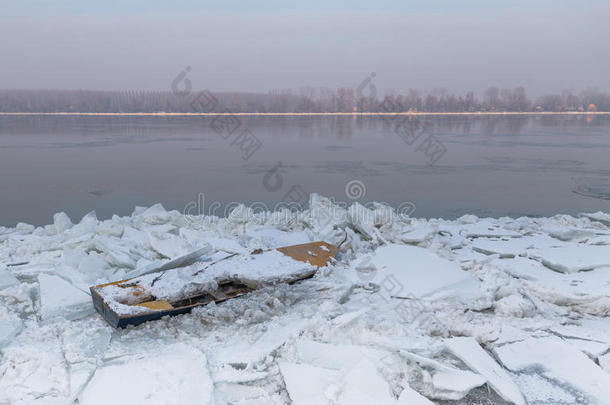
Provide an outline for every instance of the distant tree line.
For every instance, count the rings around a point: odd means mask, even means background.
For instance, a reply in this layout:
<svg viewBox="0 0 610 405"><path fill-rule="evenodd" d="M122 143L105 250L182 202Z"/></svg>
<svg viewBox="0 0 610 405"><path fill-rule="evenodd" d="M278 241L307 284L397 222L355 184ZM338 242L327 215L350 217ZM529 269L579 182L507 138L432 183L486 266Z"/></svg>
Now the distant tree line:
<svg viewBox="0 0 610 405"><path fill-rule="evenodd" d="M389 93L379 97L367 95L358 96L353 88L340 88L335 90L327 88L302 87L297 93L290 90L274 91L264 94L233 92L223 92L213 93L217 111L227 109L231 112L261 112L265 113L284 112L404 112L408 111L431 112L458 112L499 111L524 112L537 111L610 111L610 95L595 89L587 89L579 93L567 90L559 94L548 94L533 100L529 98L524 88L504 89L490 87L478 98L472 91L460 96L451 94L445 89L436 89L425 93L415 90L410 90L403 94ZM146 113L167 112L171 113L200 112L192 105L197 92L186 95L177 95L169 91L101 91L79 90L0 90L0 112L69 112L92 113Z"/></svg>

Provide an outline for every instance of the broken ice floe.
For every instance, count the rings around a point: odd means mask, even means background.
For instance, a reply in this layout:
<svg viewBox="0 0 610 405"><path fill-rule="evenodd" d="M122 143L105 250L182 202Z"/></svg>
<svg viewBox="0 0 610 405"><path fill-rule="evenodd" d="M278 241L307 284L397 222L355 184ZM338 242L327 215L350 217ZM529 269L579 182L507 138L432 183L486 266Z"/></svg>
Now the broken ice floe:
<svg viewBox="0 0 610 405"><path fill-rule="evenodd" d="M610 374L604 371L594 362L578 349L556 337L532 338L523 341L505 345L494 349L494 351L502 363L510 370L516 372L531 370L538 370L546 378L577 390L591 403L605 404L610 397Z"/></svg>
<svg viewBox="0 0 610 405"><path fill-rule="evenodd" d="M376 366L372 361L365 358L362 358L356 362L340 370L326 368L304 364L299 364L283 362L279 364L289 397L294 405L330 403L346 405L371 404L371 403L387 405L393 404L426 405L432 405L433 403L409 387L405 387L398 399L391 394L389 384L379 373Z"/></svg>
<svg viewBox="0 0 610 405"><path fill-rule="evenodd" d="M471 279L471 275L461 269L457 263L447 260L428 250L420 247L393 244L379 247L370 260L370 264L374 270L374 276L372 280L383 288L388 295L401 298L418 297L423 297L443 289L451 289L452 285Z"/></svg>
<svg viewBox="0 0 610 405"><path fill-rule="evenodd" d="M21 330L23 325L21 319L17 316L9 312L9 308L5 306L0 303L0 349L11 341Z"/></svg>
<svg viewBox="0 0 610 405"><path fill-rule="evenodd" d="M529 255L533 258L539 260L548 267L559 272L570 273L581 271L588 271L605 267L610 267L610 249L606 246L576 245L571 246L539 248L532 251Z"/></svg>
<svg viewBox="0 0 610 405"><path fill-rule="evenodd" d="M490 387L496 391L502 398L516 405L525 405L525 401L518 387L502 367L493 360L480 346L473 338L464 337L462 338L454 338L446 340L445 342L449 351L461 360L474 371L478 373L485 378Z"/></svg>
<svg viewBox="0 0 610 405"><path fill-rule="evenodd" d="M149 208L137 208L131 216L99 220L93 212L76 221L61 213L54 216L51 226L39 227L23 224L0 231L0 403L95 403L122 399L179 402L183 396L196 402L281 404L314 398L339 403L386 403L429 404L437 400L455 399L458 404L502 398L517 403L565 403L607 401L610 370L610 328L607 317L610 313L610 214L600 213L544 218L478 218L470 214L454 221L418 219L389 215L387 206L345 208L334 205L330 199L315 195L306 211L254 215L243 207L230 218L202 217L193 222L179 212L165 210L160 204ZM194 313L114 332L93 312L87 287L173 266L185 266L232 254L320 239L342 246L336 263L304 283L259 291L236 302L199 308ZM412 321L398 313L399 304L421 302L426 306L410 308L428 313L444 324L439 328ZM133 389L130 397L113 398L107 384Z"/></svg>
<svg viewBox="0 0 610 405"><path fill-rule="evenodd" d="M40 315L42 320L47 321L55 317L63 317L67 319L77 319L86 315L92 312L91 303L91 298L88 294L77 288L58 276L42 274L38 277L40 288Z"/></svg>
<svg viewBox="0 0 610 405"><path fill-rule="evenodd" d="M136 355L112 361L97 369L90 381L79 396L79 403L85 405L156 403L194 404L213 404L213 384L207 366L206 355L191 347L180 343L169 345L152 357L143 357Z"/></svg>

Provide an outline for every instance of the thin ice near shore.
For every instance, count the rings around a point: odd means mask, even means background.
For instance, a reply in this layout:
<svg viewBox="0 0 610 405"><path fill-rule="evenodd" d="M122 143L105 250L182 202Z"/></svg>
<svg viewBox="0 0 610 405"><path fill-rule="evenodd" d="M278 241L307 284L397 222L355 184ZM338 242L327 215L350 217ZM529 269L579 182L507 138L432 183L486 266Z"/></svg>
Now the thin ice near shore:
<svg viewBox="0 0 610 405"><path fill-rule="evenodd" d="M455 404L490 403L609 404L610 387L610 215L602 213L544 218L479 218L469 215L454 221L404 218L387 214L390 208L379 205L374 211L355 204L347 210L313 194L308 211L254 214L242 205L228 218L200 217L193 220L159 205L136 209L131 216L99 221L92 212L75 224L64 214L56 214L52 225L37 228L23 223L0 231L0 403L22 404L41 403L137 403L142 402L283 404L322 403L351 404L365 403L428 404L448 400ZM321 240L337 245L345 239L336 262L318 272L314 278L292 285L277 284L225 303L197 308L193 313L119 330L112 329L93 311L87 291L90 285L131 277L210 244L210 257Z"/></svg>

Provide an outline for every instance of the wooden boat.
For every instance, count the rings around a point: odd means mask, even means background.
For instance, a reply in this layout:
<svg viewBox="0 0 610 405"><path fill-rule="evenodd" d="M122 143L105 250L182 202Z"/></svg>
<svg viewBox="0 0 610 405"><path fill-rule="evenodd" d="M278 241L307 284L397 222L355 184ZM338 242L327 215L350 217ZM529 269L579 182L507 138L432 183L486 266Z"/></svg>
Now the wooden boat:
<svg viewBox="0 0 610 405"><path fill-rule="evenodd" d="M153 296L138 280L139 276L135 278L117 281L90 287L94 307L111 326L121 328L131 325L138 325L144 322L159 319L166 316L173 316L188 313L194 308L214 302L218 303L244 295L262 286L254 283L246 277L232 277L217 281L218 286L214 291L203 290L188 296L170 300ZM278 248L274 249L295 260L309 265L304 273L281 280L290 284L313 276L319 268L328 265L330 260L337 255L338 249L334 246L322 241ZM125 290L129 295L130 301L129 306L136 307L137 313L120 313L109 297L103 293L104 287L115 286ZM262 254L263 250L258 250L251 253L251 255ZM163 270L170 272L178 269Z"/></svg>

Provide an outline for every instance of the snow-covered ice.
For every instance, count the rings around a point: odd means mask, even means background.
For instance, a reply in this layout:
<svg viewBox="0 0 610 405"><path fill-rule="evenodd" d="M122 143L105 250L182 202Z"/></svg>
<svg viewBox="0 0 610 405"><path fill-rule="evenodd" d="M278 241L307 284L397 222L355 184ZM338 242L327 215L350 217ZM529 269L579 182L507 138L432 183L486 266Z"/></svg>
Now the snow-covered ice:
<svg viewBox="0 0 610 405"><path fill-rule="evenodd" d="M243 205L228 218L208 217L188 218L178 211L168 211L161 205L136 208L131 216L101 220L92 212L78 220L59 212L48 226L36 227L26 224L0 229L0 404L191 403L237 404L364 403L427 405L438 403L590 404L610 402L610 214L600 213L544 218L479 218L470 214L455 220L409 218L391 214L391 208L378 204L369 209L357 204L344 208L321 196L312 195L309 209L299 212L254 213ZM341 247L337 259L310 279L292 285L272 283L242 298L198 308L191 313L120 330L112 329L93 309L87 287L180 265L166 274L183 275L183 280L159 279L156 294L168 293L173 281L209 282L212 274L194 281L185 269L196 269L233 254L216 276L240 273L258 282L288 273L312 270L299 264L298 269L277 255L248 256L250 251L321 240Z"/></svg>

